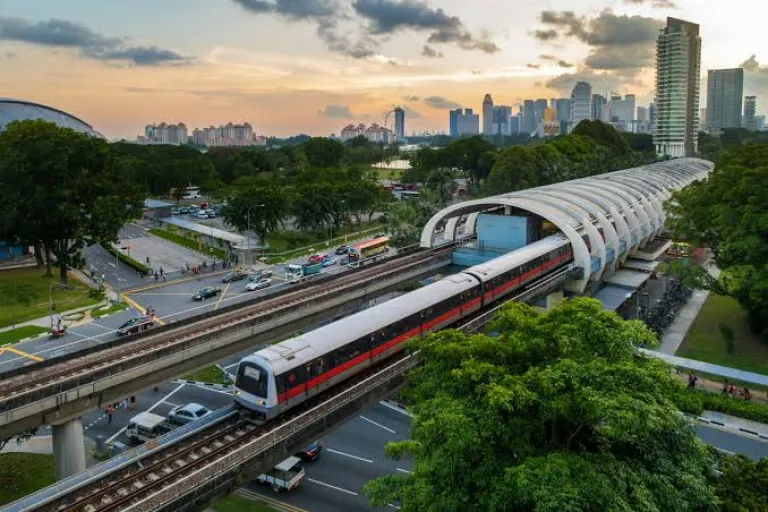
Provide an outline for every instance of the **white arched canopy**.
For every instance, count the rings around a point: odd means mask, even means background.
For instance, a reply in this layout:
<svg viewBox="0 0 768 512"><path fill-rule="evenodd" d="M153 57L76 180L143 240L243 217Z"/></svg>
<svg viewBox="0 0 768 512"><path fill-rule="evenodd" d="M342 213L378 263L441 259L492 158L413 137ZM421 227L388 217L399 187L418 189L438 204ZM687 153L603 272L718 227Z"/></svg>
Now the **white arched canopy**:
<svg viewBox="0 0 768 512"><path fill-rule="evenodd" d="M527 190L458 203L436 213L427 223L422 231L421 246L427 248L462 237L475 235L478 214L501 207L512 207L538 216L552 223L571 241L576 264L584 270L580 278L566 286L574 291L582 292L589 280L597 280L606 272L611 272L633 252L662 232L665 216L662 204L677 190L696 180L704 179L715 165L711 162L695 158L681 158L635 168L627 169ZM599 258L600 263L592 273L591 257ZM606 262L608 248L613 249L613 262ZM438 239L436 227L443 223L445 227ZM458 220L466 215L466 221L460 231ZM584 234L590 240L591 252L583 240ZM597 228L603 231L602 238Z"/></svg>

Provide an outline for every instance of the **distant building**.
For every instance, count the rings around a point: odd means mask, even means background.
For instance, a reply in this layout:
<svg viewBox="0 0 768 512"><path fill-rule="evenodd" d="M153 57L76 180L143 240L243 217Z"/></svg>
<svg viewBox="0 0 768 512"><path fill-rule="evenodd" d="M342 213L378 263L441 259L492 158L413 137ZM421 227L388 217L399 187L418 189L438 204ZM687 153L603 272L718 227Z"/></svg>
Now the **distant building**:
<svg viewBox="0 0 768 512"><path fill-rule="evenodd" d="M524 100L523 105L522 130L524 132L531 134L535 133L537 125L537 121L535 111L535 105L533 100Z"/></svg>
<svg viewBox="0 0 768 512"><path fill-rule="evenodd" d="M608 110L607 121L623 126L629 127L634 119L635 111L635 105L636 99L635 95L628 94L622 99L621 95L612 93L608 106Z"/></svg>
<svg viewBox="0 0 768 512"><path fill-rule="evenodd" d="M544 119L544 113L548 107L548 103L546 99L541 98L534 101L534 110L537 124Z"/></svg>
<svg viewBox="0 0 768 512"><path fill-rule="evenodd" d="M512 134L511 128L512 108L508 106L499 105L493 107L492 128L490 134L495 135L508 135Z"/></svg>
<svg viewBox="0 0 768 512"><path fill-rule="evenodd" d="M560 98L555 101L556 104L555 109L557 113L558 120L562 122L566 122L570 121L571 109L571 103L570 99L566 98Z"/></svg>
<svg viewBox="0 0 768 512"><path fill-rule="evenodd" d="M459 109L451 110L449 112L449 135L452 137L459 137L458 124L458 117L462 114L462 110L460 107Z"/></svg>
<svg viewBox="0 0 768 512"><path fill-rule="evenodd" d="M483 126L483 134L493 134L494 124L494 109L493 102L492 98L490 94L486 94L484 98L482 106Z"/></svg>
<svg viewBox="0 0 768 512"><path fill-rule="evenodd" d="M706 117L700 115L700 126L704 128L710 133L716 134L721 132L724 128L739 128L742 124L742 101L743 93L744 71L741 67L740 68L708 70L707 91L707 107L701 111L706 112Z"/></svg>
<svg viewBox="0 0 768 512"><path fill-rule="evenodd" d="M646 107L638 106L636 110L636 114L635 119L632 123L632 133L651 133L650 119L649 114L649 109Z"/></svg>
<svg viewBox="0 0 768 512"><path fill-rule="evenodd" d="M473 109L465 109L464 113L457 116L457 126L458 136L473 135L478 135L480 132L480 119L478 114L473 113Z"/></svg>
<svg viewBox="0 0 768 512"><path fill-rule="evenodd" d="M702 108L699 110L699 114L700 126L703 127L707 126L707 108Z"/></svg>
<svg viewBox="0 0 768 512"><path fill-rule="evenodd" d="M604 122L608 122L608 110L606 97L600 94L593 94L591 102L591 120L598 120Z"/></svg>
<svg viewBox="0 0 768 512"><path fill-rule="evenodd" d="M636 112L636 119L639 121L644 122L648 122L650 121L649 114L649 109L646 107L638 106Z"/></svg>
<svg viewBox="0 0 768 512"><path fill-rule="evenodd" d="M589 120L591 117L591 104L592 88L590 84L586 82L581 81L576 83L571 94L571 111L569 123L575 128L581 120Z"/></svg>
<svg viewBox="0 0 768 512"><path fill-rule="evenodd" d="M521 131L521 125L522 117L519 113L518 115L512 116L509 121L510 121L510 135L518 135Z"/></svg>
<svg viewBox="0 0 768 512"><path fill-rule="evenodd" d="M701 39L699 33L699 25L668 16L666 27L660 30L657 40L656 83L656 117L653 130L653 136L657 154L664 156L677 157L694 156L698 149L700 69L701 53Z"/></svg>
<svg viewBox="0 0 768 512"><path fill-rule="evenodd" d="M766 128L765 123L766 119L766 115L759 115L761 116L756 116L755 121L756 119L756 130L761 131L765 130Z"/></svg>
<svg viewBox="0 0 768 512"><path fill-rule="evenodd" d="M754 131L757 130L756 119L756 96L744 96L744 110L743 127L748 130Z"/></svg>
<svg viewBox="0 0 768 512"><path fill-rule="evenodd" d="M560 123L557 119L556 111L551 108L546 108L543 114L542 119L539 123L537 129L537 135L541 138L560 135L561 132L560 127Z"/></svg>
<svg viewBox="0 0 768 512"><path fill-rule="evenodd" d="M254 136L253 128L249 123L237 124L230 122L225 125L221 125L217 127L211 126L205 128L193 130L189 140L194 144L210 147L249 146L262 145L266 143L264 137L258 137Z"/></svg>
<svg viewBox="0 0 768 512"><path fill-rule="evenodd" d="M405 140L405 111L400 107L396 107L394 110L395 117L394 124L394 136L397 141L401 141Z"/></svg>
<svg viewBox="0 0 768 512"><path fill-rule="evenodd" d="M656 110L655 103L651 102L648 107L649 123L652 130L655 124L656 118Z"/></svg>
<svg viewBox="0 0 768 512"><path fill-rule="evenodd" d="M361 136L365 137L369 142L386 145L391 144L394 140L394 136L391 130L374 123L368 126L362 123L356 126L351 124L343 128L341 132L341 140L344 142L355 138Z"/></svg>
<svg viewBox="0 0 768 512"><path fill-rule="evenodd" d="M153 124L145 126L144 136L138 138L138 142L144 144L167 144L176 145L183 144L188 142L188 131L185 123L169 124L163 122L158 125Z"/></svg>

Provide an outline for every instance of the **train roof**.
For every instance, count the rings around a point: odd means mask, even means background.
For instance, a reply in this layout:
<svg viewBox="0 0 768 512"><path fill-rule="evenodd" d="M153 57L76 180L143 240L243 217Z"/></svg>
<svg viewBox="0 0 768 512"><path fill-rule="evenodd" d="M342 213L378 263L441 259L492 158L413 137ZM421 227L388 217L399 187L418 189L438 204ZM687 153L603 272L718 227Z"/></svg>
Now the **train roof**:
<svg viewBox="0 0 768 512"><path fill-rule="evenodd" d="M446 277L434 283L355 314L341 319L294 338L272 345L253 354L257 359L263 359L269 362L276 374L282 373L285 369L306 363L324 354L422 310L443 299L472 288L479 284L476 279L468 275L460 273Z"/></svg>
<svg viewBox="0 0 768 512"><path fill-rule="evenodd" d="M464 270L464 272L481 278L484 280L494 277L548 252L568 244L570 244L566 236L557 234L548 237L489 261Z"/></svg>

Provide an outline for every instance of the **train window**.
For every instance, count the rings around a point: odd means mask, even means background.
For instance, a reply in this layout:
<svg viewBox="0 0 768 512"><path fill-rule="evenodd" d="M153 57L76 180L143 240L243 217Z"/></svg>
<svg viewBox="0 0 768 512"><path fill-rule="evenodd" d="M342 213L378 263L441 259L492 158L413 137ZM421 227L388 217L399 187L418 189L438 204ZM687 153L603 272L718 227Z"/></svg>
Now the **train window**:
<svg viewBox="0 0 768 512"><path fill-rule="evenodd" d="M259 397L266 397L268 388L268 372L255 363L249 362L241 362L238 368L238 372L236 382L237 387L242 389L247 392L255 395Z"/></svg>
<svg viewBox="0 0 768 512"><path fill-rule="evenodd" d="M320 358L314 361L313 361L307 365L307 373L309 378L313 378L319 376L325 371L324 359Z"/></svg>

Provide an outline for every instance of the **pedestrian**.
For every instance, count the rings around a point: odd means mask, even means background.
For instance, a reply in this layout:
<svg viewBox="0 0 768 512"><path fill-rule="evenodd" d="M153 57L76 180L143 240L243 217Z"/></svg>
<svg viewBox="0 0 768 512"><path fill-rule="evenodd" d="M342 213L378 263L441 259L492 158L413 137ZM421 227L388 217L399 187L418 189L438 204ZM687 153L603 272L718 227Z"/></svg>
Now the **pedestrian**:
<svg viewBox="0 0 768 512"><path fill-rule="evenodd" d="M103 272L101 275L101 279L102 285L104 284L105 280L105 275Z"/></svg>
<svg viewBox="0 0 768 512"><path fill-rule="evenodd" d="M148 255L146 258L146 263L148 267L150 264L150 258Z"/></svg>
<svg viewBox="0 0 768 512"><path fill-rule="evenodd" d="M695 374L696 373L691 372L689 375L688 380L688 388L690 389L694 389L696 385L696 383L698 379Z"/></svg>
<svg viewBox="0 0 768 512"><path fill-rule="evenodd" d="M158 281L159 279L159 275L157 271L154 272L154 277L155 281Z"/></svg>
<svg viewBox="0 0 768 512"><path fill-rule="evenodd" d="M159 392L159 387L157 386L156 385L153 389L154 392Z"/></svg>
<svg viewBox="0 0 768 512"><path fill-rule="evenodd" d="M728 395L731 397L735 397L736 392L735 388L732 383L729 387L728 391Z"/></svg>
<svg viewBox="0 0 768 512"><path fill-rule="evenodd" d="M136 400L135 396L131 396L130 399L130 405L129 407L131 411L134 411L135 409L136 404Z"/></svg>
<svg viewBox="0 0 768 512"><path fill-rule="evenodd" d="M728 382L727 377L724 381L722 390L722 394L727 395L728 393Z"/></svg>
<svg viewBox="0 0 768 512"><path fill-rule="evenodd" d="M112 405L110 403L107 408L106 413L108 417L108 424L111 424L112 422L113 416L113 412L114 410Z"/></svg>
<svg viewBox="0 0 768 512"><path fill-rule="evenodd" d="M188 272L190 271L190 267L189 263L185 263L186 267L186 271Z"/></svg>
<svg viewBox="0 0 768 512"><path fill-rule="evenodd" d="M205 261L203 261L202 266L203 270L207 270L207 262Z"/></svg>
<svg viewBox="0 0 768 512"><path fill-rule="evenodd" d="M216 268L216 264L215 260L212 264L212 272L215 272Z"/></svg>
<svg viewBox="0 0 768 512"><path fill-rule="evenodd" d="M751 392L745 387L742 392L742 395L744 399L748 401L751 400L752 396Z"/></svg>

